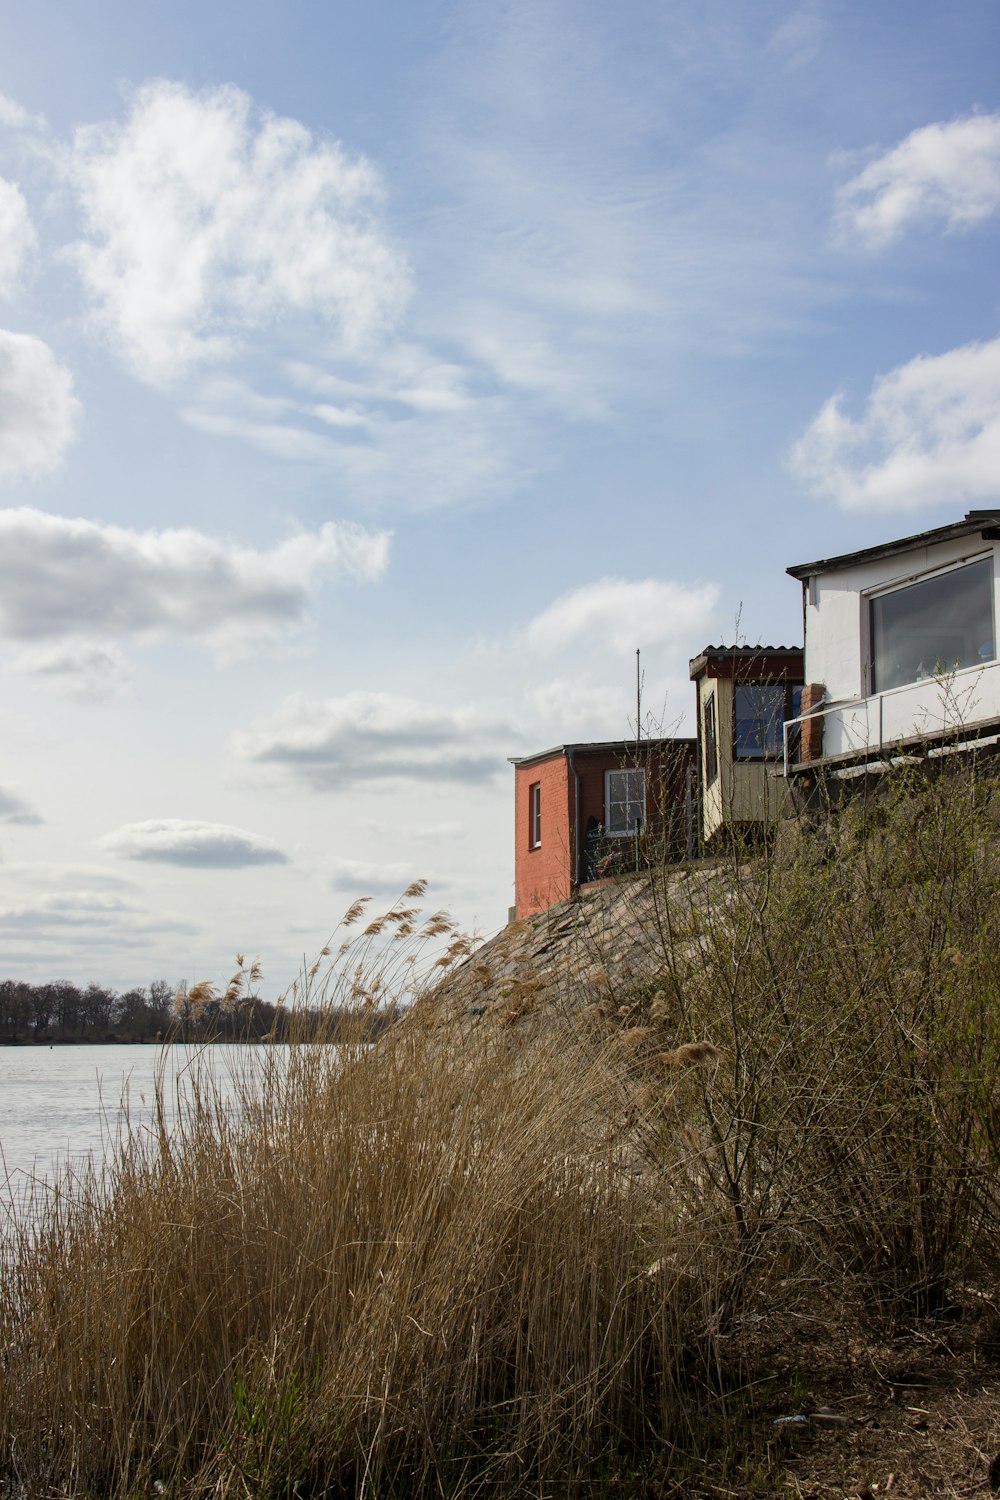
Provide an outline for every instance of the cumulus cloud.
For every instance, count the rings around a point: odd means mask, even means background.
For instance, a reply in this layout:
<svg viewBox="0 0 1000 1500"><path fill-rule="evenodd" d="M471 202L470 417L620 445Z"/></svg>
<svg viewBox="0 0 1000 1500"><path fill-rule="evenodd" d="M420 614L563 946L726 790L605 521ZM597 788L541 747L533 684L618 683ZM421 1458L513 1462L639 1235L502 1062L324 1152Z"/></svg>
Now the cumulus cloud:
<svg viewBox="0 0 1000 1500"><path fill-rule="evenodd" d="M487 720L474 706L457 710L439 709L407 698L380 693L355 692L337 699L311 700L297 695L287 700L274 720L234 737L233 748L238 757L258 765L275 767L316 790L327 790L388 781L437 783L485 781L507 768L498 746L511 732L509 726Z"/></svg>
<svg viewBox="0 0 1000 1500"><path fill-rule="evenodd" d="M140 861L164 863L192 868L227 869L266 864L288 864L288 856L270 840L248 831L222 824L178 819L160 819L128 824L100 839L99 847L118 856Z"/></svg>
<svg viewBox="0 0 1000 1500"><path fill-rule="evenodd" d="M389 535L327 521L317 532L296 534L266 551L214 538L192 529L141 531L80 519L67 519L24 507L0 513L0 636L20 642L48 642L85 637L99 641L117 637L185 637L203 639L224 655L276 638L302 621L314 590L325 581L346 577L362 582L377 579L388 563ZM57 658L48 668L58 673L67 663Z"/></svg>
<svg viewBox="0 0 1000 1500"><path fill-rule="evenodd" d="M0 329L0 480L41 475L58 467L80 424L83 409L74 394L71 374L59 362L49 346L36 337Z"/></svg>
<svg viewBox="0 0 1000 1500"><path fill-rule="evenodd" d="M631 581L617 577L607 577L564 594L531 620L522 632L526 645L544 654L555 654L581 642L593 647L606 643L618 652L683 640L691 631L705 626L718 600L718 588L715 584L689 585L653 579Z"/></svg>
<svg viewBox="0 0 1000 1500"><path fill-rule="evenodd" d="M34 808L27 801L10 789L0 786L0 822L23 825L39 825L43 820Z"/></svg>
<svg viewBox="0 0 1000 1500"><path fill-rule="evenodd" d="M25 263L37 245L37 235L30 217L24 196L16 185L0 178L0 296L10 296L15 288Z"/></svg>
<svg viewBox="0 0 1000 1500"><path fill-rule="evenodd" d="M838 191L835 224L842 240L855 240L870 250L881 250L914 224L940 222L951 232L970 229L1000 210L1000 114L976 115L945 123L933 123L913 131L899 145L877 157Z"/></svg>
<svg viewBox="0 0 1000 1500"><path fill-rule="evenodd" d="M980 500L996 501L1000 490L1000 338L987 342L968 345L938 356L920 356L875 381L863 413L854 419L844 411L844 397L839 393L828 400L790 454L791 469L816 493L830 498L845 510L874 508L904 511L946 502L953 505Z"/></svg>
<svg viewBox="0 0 1000 1500"><path fill-rule="evenodd" d="M201 362L228 358L253 331L299 315L324 322L351 348L393 322L408 295L408 272L379 225L380 178L371 163L292 120L257 109L248 95L232 85L197 94L177 82L149 82L133 95L126 120L77 130L66 167L81 208L85 234L72 251L100 322L138 375L153 382L168 381Z"/></svg>

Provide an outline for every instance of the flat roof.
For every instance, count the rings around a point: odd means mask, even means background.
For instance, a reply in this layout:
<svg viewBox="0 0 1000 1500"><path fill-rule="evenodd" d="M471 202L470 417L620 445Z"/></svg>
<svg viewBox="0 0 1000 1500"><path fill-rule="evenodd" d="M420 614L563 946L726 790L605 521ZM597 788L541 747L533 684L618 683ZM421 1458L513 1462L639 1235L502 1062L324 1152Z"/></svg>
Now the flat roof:
<svg viewBox="0 0 1000 1500"><path fill-rule="evenodd" d="M801 581L819 573L841 569L857 563L895 555L924 546L942 542L981 532L986 536L995 532L993 539L1000 538L1000 509L969 511L963 520L886 543L849 553L792 566L786 569L787 574Z"/></svg>
<svg viewBox="0 0 1000 1500"><path fill-rule="evenodd" d="M559 755L581 752L625 754L634 753L637 746L636 738L615 741L566 743L522 757L508 757L508 762L516 767L544 760ZM644 749L678 746L694 747L697 743L696 738L678 737L674 736L639 740L638 747Z"/></svg>

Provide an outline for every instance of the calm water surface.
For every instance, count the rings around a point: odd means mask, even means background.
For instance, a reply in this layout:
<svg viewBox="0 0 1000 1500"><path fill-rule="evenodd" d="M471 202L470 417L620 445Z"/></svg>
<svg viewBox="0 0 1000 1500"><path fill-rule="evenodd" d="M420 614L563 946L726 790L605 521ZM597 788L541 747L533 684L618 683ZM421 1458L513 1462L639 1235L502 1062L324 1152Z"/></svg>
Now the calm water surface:
<svg viewBox="0 0 1000 1500"><path fill-rule="evenodd" d="M207 1047L107 1046L0 1047L0 1216L41 1178L50 1180L67 1166L78 1169L90 1159L102 1163L113 1141L123 1109L134 1128L149 1129L157 1075L164 1077L164 1096L171 1119L176 1113L178 1094L183 1098L194 1077L210 1073L224 1098L232 1098L234 1079L287 1049L231 1045Z"/></svg>

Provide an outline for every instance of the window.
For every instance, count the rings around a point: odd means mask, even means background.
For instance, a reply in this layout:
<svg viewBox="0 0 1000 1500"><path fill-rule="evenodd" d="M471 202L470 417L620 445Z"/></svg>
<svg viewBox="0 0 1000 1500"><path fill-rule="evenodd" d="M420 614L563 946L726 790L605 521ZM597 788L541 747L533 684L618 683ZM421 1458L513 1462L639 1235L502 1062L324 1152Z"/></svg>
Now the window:
<svg viewBox="0 0 1000 1500"><path fill-rule="evenodd" d="M618 837L628 836L642 829L645 821L645 775L643 770L637 769L608 771L605 776L605 831L609 836Z"/></svg>
<svg viewBox="0 0 1000 1500"><path fill-rule="evenodd" d="M706 785L711 786L718 776L718 747L716 717L716 700L714 694L706 699L704 711L704 744Z"/></svg>
<svg viewBox="0 0 1000 1500"><path fill-rule="evenodd" d="M786 684L767 682L736 685L734 693L734 753L737 759L759 759L776 758L781 755L783 746L783 723L786 716Z"/></svg>
<svg viewBox="0 0 1000 1500"><path fill-rule="evenodd" d="M965 667L995 659L993 608L993 559L985 558L870 598L869 605L872 692L879 692Z"/></svg>
<svg viewBox="0 0 1000 1500"><path fill-rule="evenodd" d="M535 783L529 786L529 848L538 848L541 843L541 788L540 783Z"/></svg>

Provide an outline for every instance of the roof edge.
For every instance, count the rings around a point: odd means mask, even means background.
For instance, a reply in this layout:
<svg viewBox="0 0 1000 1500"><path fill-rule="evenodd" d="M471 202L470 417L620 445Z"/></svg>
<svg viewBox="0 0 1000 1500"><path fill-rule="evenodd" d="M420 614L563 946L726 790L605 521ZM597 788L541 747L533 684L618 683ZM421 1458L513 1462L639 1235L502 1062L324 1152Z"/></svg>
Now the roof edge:
<svg viewBox="0 0 1000 1500"><path fill-rule="evenodd" d="M924 546L936 544L1000 527L1000 509L968 511L963 520L885 543L848 553L788 567L786 573L800 582L819 573L839 570L856 563L895 555Z"/></svg>
<svg viewBox="0 0 1000 1500"><path fill-rule="evenodd" d="M579 752L635 754L637 743L634 737L623 740L564 743L542 751L519 757L513 756L507 757L508 762L516 768L550 759L557 756ZM639 743L640 749L648 749L674 746L693 747L697 744L696 737L667 736L641 739Z"/></svg>

